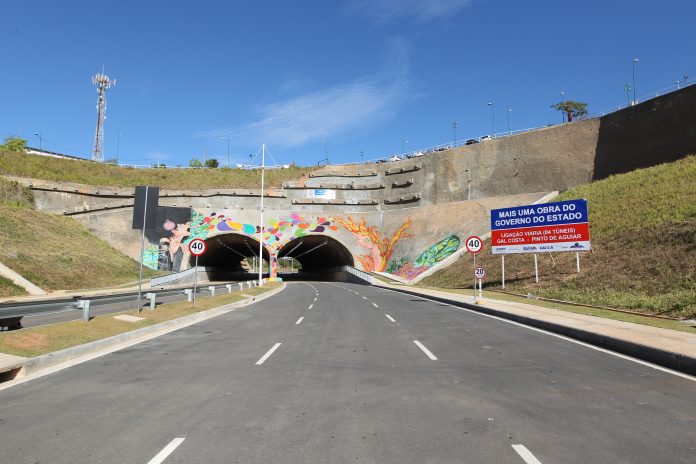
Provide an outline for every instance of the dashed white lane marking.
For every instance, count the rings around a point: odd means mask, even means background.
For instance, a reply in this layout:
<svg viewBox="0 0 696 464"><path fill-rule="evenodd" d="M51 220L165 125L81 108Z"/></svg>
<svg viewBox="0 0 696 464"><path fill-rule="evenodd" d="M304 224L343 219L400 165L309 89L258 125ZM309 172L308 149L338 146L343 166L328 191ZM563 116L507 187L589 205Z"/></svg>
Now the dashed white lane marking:
<svg viewBox="0 0 696 464"><path fill-rule="evenodd" d="M313 301L315 301L316 303L317 299L316 296Z"/></svg>
<svg viewBox="0 0 696 464"><path fill-rule="evenodd" d="M301 317L296 321L295 325L298 325L303 321L304 317Z"/></svg>
<svg viewBox="0 0 696 464"><path fill-rule="evenodd" d="M392 322L396 322L390 315L386 314L384 315Z"/></svg>
<svg viewBox="0 0 696 464"><path fill-rule="evenodd" d="M542 464L524 445L518 444L513 444L512 447L524 461L528 464Z"/></svg>
<svg viewBox="0 0 696 464"><path fill-rule="evenodd" d="M379 308L379 306L375 303L373 301L372 305L376 308Z"/></svg>
<svg viewBox="0 0 696 464"><path fill-rule="evenodd" d="M433 355L422 343L417 340L413 340L416 345L432 360L437 360L438 358Z"/></svg>
<svg viewBox="0 0 696 464"><path fill-rule="evenodd" d="M184 437L179 437L174 439L164 448L155 456L147 464L159 464L163 462L185 439Z"/></svg>
<svg viewBox="0 0 696 464"><path fill-rule="evenodd" d="M311 310L312 309L314 305L313 304L309 304L311 305L307 308Z"/></svg>
<svg viewBox="0 0 696 464"><path fill-rule="evenodd" d="M274 352L281 344L282 343L278 342L265 354L254 364L258 365L262 365Z"/></svg>
<svg viewBox="0 0 696 464"><path fill-rule="evenodd" d="M593 345L562 335L534 327L493 315L487 314L450 304L445 306L449 306L454 310L463 311L478 316L489 318L547 335L560 339L597 351L660 371L692 381L696 381L696 376L692 376L684 373L667 368L636 358ZM425 298L425 300L435 303L441 303L438 301ZM389 289L384 290L393 293L402 293Z"/></svg>
<svg viewBox="0 0 696 464"><path fill-rule="evenodd" d="M367 297L363 296L362 298L367 300Z"/></svg>

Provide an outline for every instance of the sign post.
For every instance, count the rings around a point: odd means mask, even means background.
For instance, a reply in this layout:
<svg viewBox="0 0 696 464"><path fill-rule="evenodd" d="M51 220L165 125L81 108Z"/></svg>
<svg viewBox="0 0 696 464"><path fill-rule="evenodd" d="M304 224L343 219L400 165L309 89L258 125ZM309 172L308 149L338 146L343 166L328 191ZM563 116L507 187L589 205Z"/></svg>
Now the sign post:
<svg viewBox="0 0 696 464"><path fill-rule="evenodd" d="M479 296L475 296L475 304L483 304L482 284L482 280L486 274L484 268L479 266L474 268L474 276L478 283L479 288L478 295Z"/></svg>
<svg viewBox="0 0 696 464"><path fill-rule="evenodd" d="M194 277L193 302L193 306L195 306L197 287L198 263L198 257L204 254L206 250L206 246L205 242L201 239L197 238L189 242L188 248L190 253L195 256L195 268Z"/></svg>
<svg viewBox="0 0 696 464"><path fill-rule="evenodd" d="M476 267L476 255L481 251L483 246L483 242L481 238L477 236L471 236L466 239L465 244L466 248L468 252L473 254L473 263L475 269ZM476 277L474 280L474 300L476 300Z"/></svg>
<svg viewBox="0 0 696 464"><path fill-rule="evenodd" d="M145 229L152 229L156 227L156 214L158 205L159 187L141 186L137 186L135 190L132 223L132 229L141 229L141 248L140 259L139 282L137 308L136 310L139 315L142 308L142 282L145 234Z"/></svg>

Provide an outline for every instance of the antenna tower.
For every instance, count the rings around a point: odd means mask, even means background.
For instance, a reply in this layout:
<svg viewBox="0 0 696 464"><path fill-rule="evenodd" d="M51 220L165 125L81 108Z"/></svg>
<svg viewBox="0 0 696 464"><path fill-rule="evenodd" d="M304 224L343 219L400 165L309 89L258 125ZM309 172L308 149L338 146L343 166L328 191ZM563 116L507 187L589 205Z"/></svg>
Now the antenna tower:
<svg viewBox="0 0 696 464"><path fill-rule="evenodd" d="M93 154L93 160L102 162L104 159L104 123L106 118L105 114L106 108L106 90L110 89L112 85L116 85L116 80L111 80L102 69L102 73L99 73L92 78L92 83L97 86L98 98L97 107L98 115Z"/></svg>

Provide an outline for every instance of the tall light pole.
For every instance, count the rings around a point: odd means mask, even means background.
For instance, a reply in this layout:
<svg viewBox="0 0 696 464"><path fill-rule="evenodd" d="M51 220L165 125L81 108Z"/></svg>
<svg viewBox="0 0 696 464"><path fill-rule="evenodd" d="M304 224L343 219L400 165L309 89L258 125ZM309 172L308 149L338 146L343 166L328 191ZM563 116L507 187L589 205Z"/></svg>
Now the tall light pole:
<svg viewBox="0 0 696 464"><path fill-rule="evenodd" d="M363 161L364 155L364 151L362 150L361 149L360 154L361 164Z"/></svg>
<svg viewBox="0 0 696 464"><path fill-rule="evenodd" d="M258 285L262 286L263 281L262 277L263 247L263 235L264 213L264 183L265 161L265 143L262 146L262 154L261 177L261 197L259 210L260 210L259 244L259 254L258 275L259 280ZM269 271L270 269L270 257L269 255Z"/></svg>
<svg viewBox="0 0 696 464"><path fill-rule="evenodd" d="M40 151L42 151L42 136L38 133L33 134L38 137L40 142Z"/></svg>
<svg viewBox="0 0 696 464"><path fill-rule="evenodd" d="M689 84L687 84L688 80L688 76L689 77L687 73L686 72L683 76L684 80L684 85L685 87Z"/></svg>
<svg viewBox="0 0 696 464"><path fill-rule="evenodd" d="M508 130L508 134L511 135L510 117L510 112L511 114L512 110L508 105L507 112L507 116Z"/></svg>
<svg viewBox="0 0 696 464"><path fill-rule="evenodd" d="M627 106L630 106L630 100L631 84L627 83L625 84L624 85L624 89L626 93L627 99Z"/></svg>
<svg viewBox="0 0 696 464"><path fill-rule="evenodd" d="M120 129L117 129L117 138L116 157L116 165L118 165L118 161L120 148L120 138L122 134L121 135Z"/></svg>
<svg viewBox="0 0 696 464"><path fill-rule="evenodd" d="M493 132L493 136L494 138L496 134L495 123L495 118L494 107L493 102L488 102L488 106L491 108L492 122Z"/></svg>
<svg viewBox="0 0 696 464"><path fill-rule="evenodd" d="M458 123L455 119L452 123L453 133L454 138L453 139L453 148L456 144L457 140L456 130L458 125Z"/></svg>
<svg viewBox="0 0 696 464"><path fill-rule="evenodd" d="M638 58L634 58L632 62L632 81L633 97L633 101L632 105L634 105L637 103L636 96L636 92L635 73L635 69L636 65L639 61L639 59Z"/></svg>
<svg viewBox="0 0 696 464"><path fill-rule="evenodd" d="M227 143L227 168L231 167L230 166L230 157L229 159L230 153L230 139L229 134L227 137L226 135ZM225 137L220 137L220 140L223 141L225 140Z"/></svg>
<svg viewBox="0 0 696 464"><path fill-rule="evenodd" d="M401 144L401 157L403 160L404 154L404 144L409 142L406 140L402 139Z"/></svg>
<svg viewBox="0 0 696 464"><path fill-rule="evenodd" d="M565 101L565 94L562 90L560 93L561 99L561 104L562 106ZM565 112L561 106L562 122L563 123L565 123Z"/></svg>

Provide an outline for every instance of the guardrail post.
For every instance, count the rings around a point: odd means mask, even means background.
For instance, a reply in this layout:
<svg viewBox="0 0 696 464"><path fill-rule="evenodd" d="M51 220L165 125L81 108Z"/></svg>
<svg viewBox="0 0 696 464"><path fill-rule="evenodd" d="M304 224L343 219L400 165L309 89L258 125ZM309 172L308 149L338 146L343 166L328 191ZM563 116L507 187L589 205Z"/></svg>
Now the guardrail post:
<svg viewBox="0 0 696 464"><path fill-rule="evenodd" d="M156 293L146 293L145 297L150 300L150 309L153 310L155 309L156 303Z"/></svg>
<svg viewBox="0 0 696 464"><path fill-rule="evenodd" d="M211 296L215 297L216 287L214 286L208 286L208 290L211 292Z"/></svg>
<svg viewBox="0 0 696 464"><path fill-rule="evenodd" d="M226 284L225 286L227 289L229 294L230 293L232 292L232 284Z"/></svg>
<svg viewBox="0 0 696 464"><path fill-rule="evenodd" d="M187 296L187 300L188 302L192 302L193 300L193 289L184 289L184 291L183 291Z"/></svg>
<svg viewBox="0 0 696 464"><path fill-rule="evenodd" d="M89 317L91 301L89 300L78 300L78 308L82 308L82 320L87 321L89 321Z"/></svg>
<svg viewBox="0 0 696 464"><path fill-rule="evenodd" d="M243 282L239 282L239 284L238 284L240 287L240 291L242 291L244 287L244 283Z"/></svg>

